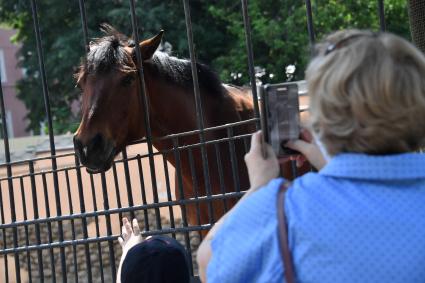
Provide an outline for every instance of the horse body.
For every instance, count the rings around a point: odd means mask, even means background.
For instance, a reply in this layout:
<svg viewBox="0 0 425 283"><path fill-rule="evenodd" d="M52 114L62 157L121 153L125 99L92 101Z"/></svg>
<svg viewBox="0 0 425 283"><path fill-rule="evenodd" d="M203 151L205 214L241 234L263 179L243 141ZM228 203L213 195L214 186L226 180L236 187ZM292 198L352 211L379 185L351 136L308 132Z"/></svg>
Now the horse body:
<svg viewBox="0 0 425 283"><path fill-rule="evenodd" d="M89 52L77 75L77 82L83 93L81 123L74 137L75 150L81 162L92 173L104 172L111 167L114 158L129 142L145 137L144 114L140 94L141 87L137 78L137 66L135 58L135 49L140 48L143 64L145 82L153 144L159 151L166 152L166 158L177 170L175 194L178 198L190 198L248 189L249 181L243 159L245 152L245 144L241 139L204 145L207 160L204 164L200 146L173 152L173 140L156 138L176 133L192 131L198 128L190 61L176 58L156 50L161 40L162 33L137 45L131 43L127 38L110 27L105 27L107 35L91 44ZM222 84L215 73L203 64L197 64L203 114L202 119L206 128L244 120L253 117L253 106L251 98L240 89ZM213 219L217 220L224 212L224 206L231 207L237 200L231 199L226 201L216 200L186 206L189 225L206 224ZM194 145L201 142L199 134L180 136L177 141L178 146ZM205 141L219 140L229 136L225 129L204 132ZM233 128L233 135L249 134L255 130L254 125L245 124ZM208 167L208 179L206 178L204 166Z"/></svg>
<svg viewBox="0 0 425 283"><path fill-rule="evenodd" d="M161 41L162 32L152 38L136 44L109 26L103 26L107 36L98 39L90 46L90 50L76 77L78 85L83 92L82 103L82 119L74 138L75 151L80 160L90 173L104 172L111 167L114 157L133 141L143 138L146 134L144 123L144 110L140 98L141 86L137 77L136 48L140 49L143 67L153 144L160 152L165 152L167 160L177 169L175 194L178 198L193 198L249 189L249 180L243 157L248 146L241 138L216 142L227 137L252 133L256 129L253 123L232 127L233 133L229 134L225 128L203 132L207 144L203 145L206 155L206 164L203 159L200 145L175 151L172 139L157 139L172 134L191 131L198 129L194 92L190 62L156 51ZM204 126L207 128L254 118L253 101L247 90L222 84L217 75L206 66L198 63L197 65ZM205 224L217 219L228 209L235 204L236 198L224 200L209 200L187 205L187 217L190 225ZM200 144L201 140L199 134L178 136L177 147ZM288 163L284 166L284 176L292 176L290 167Z"/></svg>
<svg viewBox="0 0 425 283"><path fill-rule="evenodd" d="M228 142L222 142L217 145L205 145L209 178L205 179L202 157L200 147L195 147L189 150L184 150L179 152L182 179L180 183L176 174L175 191L177 198L190 198L207 195L207 187L209 183L213 195L222 193L248 189L249 185L247 173L243 159L245 152L245 147L242 140L235 140L234 158L237 169L237 176L233 176L231 165L229 157L231 153ZM164 78L158 75L156 71L158 62L153 61L144 64L146 88L148 94L152 135L156 137L160 137L172 134L191 131L198 128L195 107L195 102L193 90L193 85L187 85L180 81L172 80L168 77ZM201 71L200 76L200 92L203 108L203 121L206 128L244 120L254 117L252 98L245 95L243 91L237 88L220 84L211 90L202 83L203 75ZM208 224L212 218L216 220L225 212L225 204L230 208L236 201L233 199L225 201L211 201L213 215L209 215L208 202L202 202L198 208L194 205L188 205L187 214L190 224ZM228 137L225 129L204 132L205 141L219 140ZM178 146L192 145L200 143L199 135L189 135L178 138ZM165 151L173 148L172 140L154 140L153 144L159 151ZM255 128L253 124L247 124L235 128L234 135L239 135L253 132ZM167 154L167 159L176 169L177 163L175 154ZM175 58L164 58L164 54L157 53L153 56L161 57L166 60L178 60ZM239 179L240 188L235 187L235 178ZM202 71L204 66L198 64ZM222 161L216 159L218 154ZM181 182L184 188L179 188ZM189 64L188 60L182 64ZM184 193L183 197L180 192Z"/></svg>

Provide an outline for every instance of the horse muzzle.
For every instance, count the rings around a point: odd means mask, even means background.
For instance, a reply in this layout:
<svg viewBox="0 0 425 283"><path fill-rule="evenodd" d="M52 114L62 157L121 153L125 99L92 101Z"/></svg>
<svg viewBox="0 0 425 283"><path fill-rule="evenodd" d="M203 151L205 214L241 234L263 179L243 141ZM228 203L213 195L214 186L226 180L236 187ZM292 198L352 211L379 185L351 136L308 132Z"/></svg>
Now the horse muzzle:
<svg viewBox="0 0 425 283"><path fill-rule="evenodd" d="M74 136L74 148L77 155L80 161L86 168L88 173L94 174L104 172L110 169L112 165L116 152L113 142L106 139L100 134L96 134L94 137L85 144L76 136Z"/></svg>

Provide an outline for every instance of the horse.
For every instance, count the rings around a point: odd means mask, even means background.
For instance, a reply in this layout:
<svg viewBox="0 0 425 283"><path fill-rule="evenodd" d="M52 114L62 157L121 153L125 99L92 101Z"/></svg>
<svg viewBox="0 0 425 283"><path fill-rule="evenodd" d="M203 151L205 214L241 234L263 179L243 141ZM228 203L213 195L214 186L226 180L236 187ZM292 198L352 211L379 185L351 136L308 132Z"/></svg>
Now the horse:
<svg viewBox="0 0 425 283"><path fill-rule="evenodd" d="M135 50L139 47L142 60L145 88L149 103L149 116L153 146L162 153L177 146L195 145L201 142L199 135L189 135L179 136L177 145L169 139L157 139L171 134L192 131L198 129L191 66L190 61L174 57L157 50L163 35L162 31L152 38L137 43L105 24L101 29L106 35L91 42L87 55L76 75L77 83L82 92L82 116L80 124L74 136L75 151L81 162L90 173L104 172L110 168L116 155L130 143L146 136L146 129L143 122L144 114L140 93L141 89ZM180 168L180 172L176 172L176 181L175 194L177 199L200 197L210 194L214 195L248 189L249 181L244 159L246 144L239 138L233 141L233 161L229 157L232 153L227 142L205 145L209 179L204 176L202 156L200 147L192 147L190 155L188 151L180 151L178 159L175 154L167 154L166 159L175 167ZM247 120L254 117L254 109L252 97L242 88L223 84L214 71L204 64L197 63L198 77L204 124L206 128ZM234 197L225 201L221 200L203 201L199 203L186 205L188 224L193 225L206 224L218 219L237 202ZM204 132L205 142L228 138L226 128ZM255 132L255 124L247 123L233 128L233 135L237 136ZM288 176L292 171L286 170ZM221 155L221 161L216 157ZM240 182L235 182L236 177Z"/></svg>

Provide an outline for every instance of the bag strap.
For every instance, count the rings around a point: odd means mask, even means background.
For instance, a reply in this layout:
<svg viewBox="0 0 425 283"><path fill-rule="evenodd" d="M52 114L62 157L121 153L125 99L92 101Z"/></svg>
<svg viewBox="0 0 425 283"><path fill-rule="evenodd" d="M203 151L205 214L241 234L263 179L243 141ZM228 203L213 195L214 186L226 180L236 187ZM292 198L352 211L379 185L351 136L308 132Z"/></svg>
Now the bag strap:
<svg viewBox="0 0 425 283"><path fill-rule="evenodd" d="M277 200L278 234L279 243L282 261L284 269L284 275L287 283L295 283L295 276L292 259L291 253L289 249L288 242L288 235L286 219L285 212L285 194L288 188L288 183L284 181L281 185L279 189Z"/></svg>

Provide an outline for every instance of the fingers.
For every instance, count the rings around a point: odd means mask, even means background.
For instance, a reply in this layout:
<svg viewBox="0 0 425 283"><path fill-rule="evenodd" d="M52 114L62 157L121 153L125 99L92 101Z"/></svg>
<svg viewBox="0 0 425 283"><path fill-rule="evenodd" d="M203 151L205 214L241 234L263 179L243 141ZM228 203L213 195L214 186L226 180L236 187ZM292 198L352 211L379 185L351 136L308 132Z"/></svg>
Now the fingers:
<svg viewBox="0 0 425 283"><path fill-rule="evenodd" d="M311 144L302 140L297 140L293 141L290 141L285 144L285 146L291 149L298 151L303 154L304 154L307 152L308 148Z"/></svg>
<svg viewBox="0 0 425 283"><path fill-rule="evenodd" d="M121 235L124 241L128 240L131 235L133 231L132 232L131 226L127 218L124 217L123 219L123 223Z"/></svg>
<svg viewBox="0 0 425 283"><path fill-rule="evenodd" d="M313 141L313 137L310 131L304 128L304 129L301 130L301 134L300 135L302 140L307 141L305 142L309 142L311 143Z"/></svg>
<svg viewBox="0 0 425 283"><path fill-rule="evenodd" d="M259 158L264 159L268 159L275 156L275 154L272 148L269 144L265 143L263 145L262 135L262 131L258 131L252 135L251 140L251 147L249 151L245 156L245 161L249 161L251 159L255 159ZM264 158L263 151L263 147L265 150L266 158Z"/></svg>
<svg viewBox="0 0 425 283"><path fill-rule="evenodd" d="M303 166L306 161L307 163L307 159L304 157L306 156L300 155L298 157L297 155L296 162L296 166L299 168Z"/></svg>
<svg viewBox="0 0 425 283"><path fill-rule="evenodd" d="M259 152L261 151L262 141L262 133L261 131L257 131L252 135L251 142L251 147L250 151L255 152Z"/></svg>
<svg viewBox="0 0 425 283"><path fill-rule="evenodd" d="M140 234L140 230L137 219L135 217L132 221L133 227L133 231L135 236L139 236Z"/></svg>
<svg viewBox="0 0 425 283"><path fill-rule="evenodd" d="M131 235L133 231L130 223L127 218L124 218L123 221L124 226L126 234L129 235Z"/></svg>

